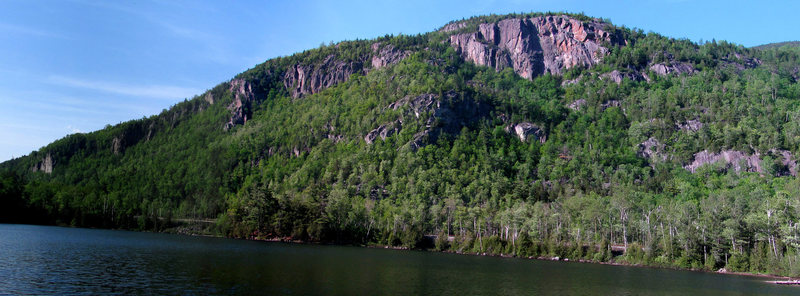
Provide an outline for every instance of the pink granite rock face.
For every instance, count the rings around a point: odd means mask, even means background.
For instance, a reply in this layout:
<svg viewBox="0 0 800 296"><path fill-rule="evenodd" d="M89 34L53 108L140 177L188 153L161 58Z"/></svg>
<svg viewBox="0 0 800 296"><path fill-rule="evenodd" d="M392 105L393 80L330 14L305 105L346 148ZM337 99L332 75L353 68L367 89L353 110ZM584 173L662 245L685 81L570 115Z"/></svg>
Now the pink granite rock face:
<svg viewBox="0 0 800 296"><path fill-rule="evenodd" d="M227 109L231 111L231 117L225 127L225 131L236 125L246 123L247 119L247 115L245 112L245 106L249 106L255 99L255 95L252 89L252 85L248 82L242 79L234 79L229 82L229 91L233 94L234 98L232 102L228 105Z"/></svg>
<svg viewBox="0 0 800 296"><path fill-rule="evenodd" d="M707 164L719 163L737 172L745 171L750 172L766 173L762 161L766 155L778 160L785 168L785 174L797 176L797 163L791 152L784 150L776 149L772 149L763 155L758 152L750 154L741 151L731 150L725 150L715 153L704 150L694 155L694 160L683 167L693 173L700 167ZM783 175L779 171L777 175Z"/></svg>
<svg viewBox="0 0 800 296"><path fill-rule="evenodd" d="M477 32L452 35L449 40L463 58L478 65L491 67L500 70L510 67L519 75L528 79L547 73L559 75L566 69L579 66L590 67L599 63L609 50L603 44L620 45L625 42L619 40L611 33L604 30L605 25L598 21L585 22L565 16L543 16L523 19L507 19L494 23L480 24Z"/></svg>

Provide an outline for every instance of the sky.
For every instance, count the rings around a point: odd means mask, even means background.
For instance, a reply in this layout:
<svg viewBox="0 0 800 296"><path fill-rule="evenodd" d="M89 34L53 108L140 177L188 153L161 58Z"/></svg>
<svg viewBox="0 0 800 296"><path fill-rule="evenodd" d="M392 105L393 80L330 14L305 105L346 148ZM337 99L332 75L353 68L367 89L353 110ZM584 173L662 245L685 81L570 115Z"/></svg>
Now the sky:
<svg viewBox="0 0 800 296"><path fill-rule="evenodd" d="M582 12L590 16L610 19L615 24L693 41L717 39L749 46L775 42L800 40L796 14L800 9L800 1L769 1L638 0L594 1L563 0L499 1L484 0L444 1L427 0L379 1L231 1L171 0L167 1L3 0L0 4L0 161L23 156L69 134L95 131L108 125L154 115L185 99L189 99L268 59L291 54L332 42L357 39L370 39L388 34L416 34L435 30L450 21L478 15L546 11Z"/></svg>

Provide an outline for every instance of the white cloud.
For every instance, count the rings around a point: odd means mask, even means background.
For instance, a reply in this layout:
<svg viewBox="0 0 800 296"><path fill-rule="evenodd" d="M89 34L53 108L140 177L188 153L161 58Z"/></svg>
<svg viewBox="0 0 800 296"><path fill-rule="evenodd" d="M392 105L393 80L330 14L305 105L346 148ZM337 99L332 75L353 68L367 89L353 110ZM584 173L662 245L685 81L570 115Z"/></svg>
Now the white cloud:
<svg viewBox="0 0 800 296"><path fill-rule="evenodd" d="M188 98L201 93L202 91L198 89L175 86L159 85L130 85L111 82L86 80L55 75L49 77L49 82L55 84L69 87L93 90L110 93L132 96L165 99L172 99Z"/></svg>
<svg viewBox="0 0 800 296"><path fill-rule="evenodd" d="M83 132L79 129L71 125L69 125L65 128L69 131L70 134L81 133Z"/></svg>

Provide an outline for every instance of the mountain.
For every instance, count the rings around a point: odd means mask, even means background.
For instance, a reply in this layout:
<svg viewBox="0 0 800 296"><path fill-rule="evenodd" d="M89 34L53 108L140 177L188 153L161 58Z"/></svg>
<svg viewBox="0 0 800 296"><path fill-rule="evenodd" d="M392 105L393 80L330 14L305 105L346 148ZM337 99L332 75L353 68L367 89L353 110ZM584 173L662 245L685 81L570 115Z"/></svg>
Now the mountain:
<svg viewBox="0 0 800 296"><path fill-rule="evenodd" d="M562 258L718 270L800 275L800 199L797 162L800 151L800 53L784 48L757 50L722 41L699 44L615 25L608 21L577 14L534 13L484 16L451 22L435 32L342 42L267 61L157 115L111 126L95 132L70 135L26 156L1 163L0 220L16 222L217 234L252 239L279 239L430 248L455 252Z"/></svg>
<svg viewBox="0 0 800 296"><path fill-rule="evenodd" d="M754 49L758 49L762 50L767 49L772 49L782 47L800 47L800 41L787 41L785 42L781 42L765 44L757 46L751 47Z"/></svg>

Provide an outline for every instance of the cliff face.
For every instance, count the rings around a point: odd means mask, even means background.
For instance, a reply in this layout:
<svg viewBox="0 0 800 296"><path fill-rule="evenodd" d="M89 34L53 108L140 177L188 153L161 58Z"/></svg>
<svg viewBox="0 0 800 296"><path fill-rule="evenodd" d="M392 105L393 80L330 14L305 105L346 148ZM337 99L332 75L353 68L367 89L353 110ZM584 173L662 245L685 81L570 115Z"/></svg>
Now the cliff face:
<svg viewBox="0 0 800 296"><path fill-rule="evenodd" d="M233 95L233 100L227 107L231 112L231 117L225 127L226 131L235 125L246 123L249 109L255 99L255 95L252 88L252 85L248 82L242 79L234 79L229 82L229 90Z"/></svg>
<svg viewBox="0 0 800 296"><path fill-rule="evenodd" d="M355 61L347 62L339 60L333 55L329 55L322 63L315 65L298 64L291 66L285 73L283 81L286 88L292 96L296 98L307 94L311 94L345 81L354 73L362 73L364 66L363 61Z"/></svg>
<svg viewBox="0 0 800 296"><path fill-rule="evenodd" d="M602 44L620 45L625 43L612 33L604 30L604 24L596 21L584 22L565 16L544 16L524 19L508 19L493 23L480 24L477 32L457 34L450 37L450 42L463 58L478 65L493 67L498 71L511 66L517 74L528 79L547 73L559 75L563 70L578 66L590 67L601 62L609 50Z"/></svg>
<svg viewBox="0 0 800 296"><path fill-rule="evenodd" d="M346 81L354 74L360 74L365 75L370 71L393 65L399 62L410 55L411 51L399 49L390 44L384 44L377 42L370 45L371 53L352 59L344 59L334 54L328 55L318 63L297 62L274 72L267 70L267 77L260 78L266 80L275 80L294 98L299 98L303 96L313 94ZM231 112L231 116L225 126L225 131L237 125L243 124L249 119L251 106L258 103L258 98L263 97L263 93L259 92L257 81L249 81L245 79L237 78L228 82L228 90L232 95L234 99L227 107ZM215 98L207 94L203 99L210 104L215 104Z"/></svg>
<svg viewBox="0 0 800 296"><path fill-rule="evenodd" d="M32 167L31 166L31 171L34 172L40 171L45 173L47 174L51 174L55 163L50 153L48 153L41 161L36 164Z"/></svg>
<svg viewBox="0 0 800 296"><path fill-rule="evenodd" d="M375 43L371 45L372 54L358 59L347 61L340 59L335 55L328 55L321 63L315 64L302 64L300 63L290 66L286 71L283 78L283 83L286 88L293 97L297 98L304 95L313 94L342 82L347 81L352 74L366 74L369 70L377 69L395 64L409 55L410 52L400 50L389 44L385 45L379 43Z"/></svg>
<svg viewBox="0 0 800 296"><path fill-rule="evenodd" d="M790 151L777 149L772 149L766 155L762 155L758 152L751 154L745 152L733 150L726 150L715 153L704 150L695 154L693 162L683 167L693 173L700 167L707 164L718 163L737 172L744 171L751 172L768 173L764 166L769 166L779 162L780 165L775 173L779 176L786 175L797 176L797 163ZM769 156L777 161L770 163L764 163L765 156Z"/></svg>

